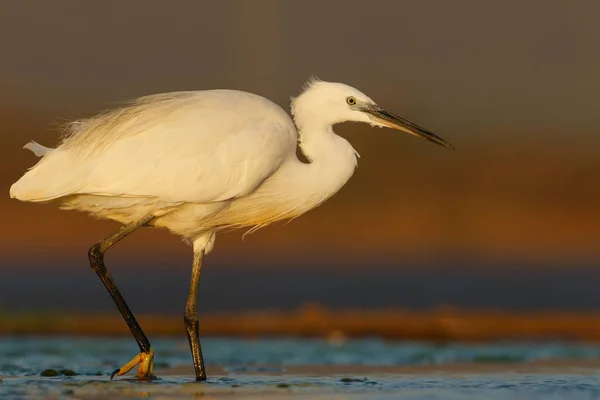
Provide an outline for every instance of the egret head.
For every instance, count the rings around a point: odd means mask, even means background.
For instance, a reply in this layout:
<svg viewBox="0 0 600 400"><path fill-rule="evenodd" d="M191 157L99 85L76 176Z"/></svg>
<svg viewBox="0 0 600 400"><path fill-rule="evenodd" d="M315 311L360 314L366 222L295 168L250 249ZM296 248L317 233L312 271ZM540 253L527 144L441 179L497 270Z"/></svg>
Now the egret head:
<svg viewBox="0 0 600 400"><path fill-rule="evenodd" d="M387 127L405 132L414 136L421 137L448 148L454 149L454 147L440 137L413 123L381 108L369 97L353 87L340 83L327 82L314 79L308 82L302 94L292 100L292 112L300 129L308 125L333 125L337 123L354 121L368 123L373 126Z"/></svg>

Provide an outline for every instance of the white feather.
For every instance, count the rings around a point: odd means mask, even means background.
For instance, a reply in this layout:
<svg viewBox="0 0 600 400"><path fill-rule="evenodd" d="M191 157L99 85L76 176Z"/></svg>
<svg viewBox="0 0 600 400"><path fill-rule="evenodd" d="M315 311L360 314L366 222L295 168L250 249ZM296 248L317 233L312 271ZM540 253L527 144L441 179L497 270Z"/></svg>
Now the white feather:
<svg viewBox="0 0 600 400"><path fill-rule="evenodd" d="M34 141L30 141L30 142L26 144L23 148L31 151L38 157L42 157L44 156L53 149L43 146Z"/></svg>
<svg viewBox="0 0 600 400"><path fill-rule="evenodd" d="M356 166L356 152L348 142L333 133L330 125L347 120L367 122L369 118L347 106L346 96L354 96L364 102L373 102L367 96L349 86L312 80L301 95L293 100L292 109L299 132L302 150L312 163L304 164L295 157L298 137L294 123L280 107L264 98L250 93L226 90L169 93L141 98L131 104L70 125L61 145L52 150L32 142L25 147L44 158L11 187L11 196L20 200L36 202L58 201L62 208L86 211L96 216L128 223L149 214L155 214L154 226L165 227L191 241L213 245L215 231L246 226L258 228L278 220L293 218L317 206L339 190L352 174Z"/></svg>

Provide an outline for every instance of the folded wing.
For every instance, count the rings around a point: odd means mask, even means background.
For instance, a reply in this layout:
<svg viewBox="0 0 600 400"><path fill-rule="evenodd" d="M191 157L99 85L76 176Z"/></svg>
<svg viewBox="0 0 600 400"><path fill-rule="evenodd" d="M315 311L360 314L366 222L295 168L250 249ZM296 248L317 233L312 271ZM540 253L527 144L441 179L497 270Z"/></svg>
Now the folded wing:
<svg viewBox="0 0 600 400"><path fill-rule="evenodd" d="M154 197L168 203L210 203L242 196L252 192L266 179L275 172L286 158L295 154L297 135L292 121L282 109L268 100L245 92L218 90L219 91L182 92L146 97L131 105L73 125L72 132L56 150L40 152L40 147L30 148L45 157L11 187L11 196L26 201L50 201L61 197L82 194L116 197Z"/></svg>

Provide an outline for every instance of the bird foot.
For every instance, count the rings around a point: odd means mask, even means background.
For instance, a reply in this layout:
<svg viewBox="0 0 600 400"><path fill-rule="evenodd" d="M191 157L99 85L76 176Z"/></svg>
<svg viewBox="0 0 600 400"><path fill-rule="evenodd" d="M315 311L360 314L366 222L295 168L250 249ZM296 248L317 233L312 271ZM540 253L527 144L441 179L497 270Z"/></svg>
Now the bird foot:
<svg viewBox="0 0 600 400"><path fill-rule="evenodd" d="M152 348L148 353L142 352L137 355L130 361L124 365L120 368L115 370L111 375L111 381L115 375L120 376L124 375L134 368L135 366L139 364L138 369L137 377L136 377L138 381L149 381L159 379L153 374L154 362L154 352Z"/></svg>

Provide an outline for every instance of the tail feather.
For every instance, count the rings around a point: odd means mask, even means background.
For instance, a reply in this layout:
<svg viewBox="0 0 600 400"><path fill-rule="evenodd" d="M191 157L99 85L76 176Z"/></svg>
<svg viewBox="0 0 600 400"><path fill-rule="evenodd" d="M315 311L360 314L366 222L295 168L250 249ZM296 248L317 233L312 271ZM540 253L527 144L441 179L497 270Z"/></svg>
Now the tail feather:
<svg viewBox="0 0 600 400"><path fill-rule="evenodd" d="M55 149L46 147L32 141L26 144L24 148L30 150L37 156L42 158L37 164L32 167L16 182L10 187L10 197L23 201L42 202L53 200L57 198L71 194L81 186L77 181L77 176L70 174L72 163L68 155L60 152L55 152Z"/></svg>
<svg viewBox="0 0 600 400"><path fill-rule="evenodd" d="M29 141L23 148L31 151L38 157L42 157L44 156L54 149L47 147L41 145L34 141Z"/></svg>

